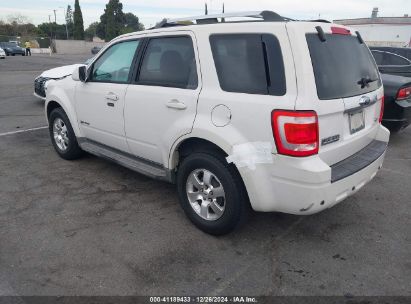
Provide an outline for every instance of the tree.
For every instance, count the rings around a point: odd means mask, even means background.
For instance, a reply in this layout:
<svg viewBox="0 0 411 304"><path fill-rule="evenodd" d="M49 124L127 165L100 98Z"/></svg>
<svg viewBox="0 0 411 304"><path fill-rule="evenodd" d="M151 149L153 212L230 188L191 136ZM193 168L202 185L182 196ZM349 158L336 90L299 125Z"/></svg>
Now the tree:
<svg viewBox="0 0 411 304"><path fill-rule="evenodd" d="M73 37L73 30L74 26L73 17L73 12L71 6L72 5L68 5L67 7L65 20L66 20L67 28L69 39L71 38L69 37Z"/></svg>
<svg viewBox="0 0 411 304"><path fill-rule="evenodd" d="M8 37L5 36L14 36L15 34L14 30L11 24L0 21L0 41L8 41Z"/></svg>
<svg viewBox="0 0 411 304"><path fill-rule="evenodd" d="M135 15L132 13L126 13L125 16L125 22L124 26L121 31L121 34L129 33L131 32L144 30L144 26L143 24L139 22L139 18Z"/></svg>
<svg viewBox="0 0 411 304"><path fill-rule="evenodd" d="M66 32L65 25L63 24L57 24L53 22L51 23L46 22L46 23L39 24L37 27L37 35L44 36L46 35L50 37L51 33L53 34L53 38L58 39L66 39Z"/></svg>
<svg viewBox="0 0 411 304"><path fill-rule="evenodd" d="M7 16L8 22L11 26L13 30L12 36L13 35L18 36L25 35L29 32L33 25L29 23L29 19L25 16L18 13L16 14Z"/></svg>
<svg viewBox="0 0 411 304"><path fill-rule="evenodd" d="M94 22L89 25L89 26L85 31L85 37L86 39L91 41L96 34L97 33L97 29L100 23L98 22Z"/></svg>
<svg viewBox="0 0 411 304"><path fill-rule="evenodd" d="M96 29L96 33L97 37L99 37L101 39L105 40L105 24L104 24L101 22L99 22Z"/></svg>
<svg viewBox="0 0 411 304"><path fill-rule="evenodd" d="M29 23L28 17L23 15L19 13L12 15L10 15L7 17L8 21L10 24L14 23L21 24L25 24Z"/></svg>
<svg viewBox="0 0 411 304"><path fill-rule="evenodd" d="M74 28L73 35L74 39L79 40L83 40L84 38L84 27L82 14L81 9L79 4L79 0L75 0L74 12L73 16L74 22Z"/></svg>
<svg viewBox="0 0 411 304"><path fill-rule="evenodd" d="M98 27L97 32L100 38L109 41L119 35L125 23L125 16L123 12L123 7L122 3L118 0L109 0L106 6L104 13L100 18L102 24Z"/></svg>
<svg viewBox="0 0 411 304"><path fill-rule="evenodd" d="M140 23L138 17L132 13L123 14L123 7L122 3L118 0L110 0L107 4L103 15L100 16L100 23L97 27L95 32L98 37L105 40L105 41L109 41L114 38L121 34L137 31L144 30L144 25Z"/></svg>
<svg viewBox="0 0 411 304"><path fill-rule="evenodd" d="M66 14L66 21L67 25L73 23L73 12L71 6L72 5L68 5L67 7Z"/></svg>

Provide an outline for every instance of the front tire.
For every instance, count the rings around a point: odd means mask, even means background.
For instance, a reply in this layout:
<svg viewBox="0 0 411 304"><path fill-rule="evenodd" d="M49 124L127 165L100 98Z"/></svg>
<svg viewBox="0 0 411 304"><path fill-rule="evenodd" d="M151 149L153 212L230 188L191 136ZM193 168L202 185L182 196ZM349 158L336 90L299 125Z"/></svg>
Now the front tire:
<svg viewBox="0 0 411 304"><path fill-rule="evenodd" d="M55 108L51 113L49 117L49 132L52 143L56 151L62 159L71 160L77 159L82 156L83 152L79 146L74 132L70 122L66 114L62 108Z"/></svg>
<svg viewBox="0 0 411 304"><path fill-rule="evenodd" d="M205 152L195 152L182 160L182 162L177 174L177 185L180 202L185 213L188 217L198 228L207 233L214 235L222 235L230 232L246 219L248 211L248 197L241 179L233 165L228 164L223 157Z"/></svg>

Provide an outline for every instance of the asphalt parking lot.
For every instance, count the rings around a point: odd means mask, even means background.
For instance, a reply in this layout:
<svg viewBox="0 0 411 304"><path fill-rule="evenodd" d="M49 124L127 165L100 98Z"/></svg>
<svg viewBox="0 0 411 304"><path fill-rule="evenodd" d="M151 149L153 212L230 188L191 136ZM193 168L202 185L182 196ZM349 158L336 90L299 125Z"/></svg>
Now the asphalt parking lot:
<svg viewBox="0 0 411 304"><path fill-rule="evenodd" d="M411 295L411 128L392 136L384 167L373 181L354 196L333 208L312 216L303 217L281 214L252 214L247 226L224 237L212 237L197 230L186 218L179 206L174 186L153 180L109 162L90 156L71 162L60 159L52 148L46 129L17 133L12 132L45 126L43 103L32 96L33 79L44 70L57 66L81 62L92 56L37 56L28 57L8 57L0 63L0 295L283 295L353 295L370 296L393 295Z"/></svg>

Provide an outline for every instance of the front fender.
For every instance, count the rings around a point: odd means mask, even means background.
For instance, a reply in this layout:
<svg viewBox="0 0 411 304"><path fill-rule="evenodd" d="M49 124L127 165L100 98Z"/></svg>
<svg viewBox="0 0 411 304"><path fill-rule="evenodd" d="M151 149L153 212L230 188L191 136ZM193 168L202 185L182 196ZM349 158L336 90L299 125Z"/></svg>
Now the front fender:
<svg viewBox="0 0 411 304"><path fill-rule="evenodd" d="M58 81L52 82L48 85L45 104L45 110L47 121L48 121L47 109L52 102L59 104L63 109L67 115L71 124L76 137L82 137L82 133L79 127L77 116L75 109L74 97L75 89L75 84L71 77L66 78Z"/></svg>

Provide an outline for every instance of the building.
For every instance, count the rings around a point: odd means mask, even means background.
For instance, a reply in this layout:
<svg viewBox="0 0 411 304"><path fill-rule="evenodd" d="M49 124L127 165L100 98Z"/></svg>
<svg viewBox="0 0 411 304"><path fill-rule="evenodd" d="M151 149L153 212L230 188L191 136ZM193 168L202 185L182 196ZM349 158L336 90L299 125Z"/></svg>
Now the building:
<svg viewBox="0 0 411 304"><path fill-rule="evenodd" d="M407 14L402 17L378 17L378 8L374 8L370 18L344 19L338 20L334 20L335 23L351 27L359 31L369 46L383 46L406 47L411 47L411 18Z"/></svg>

